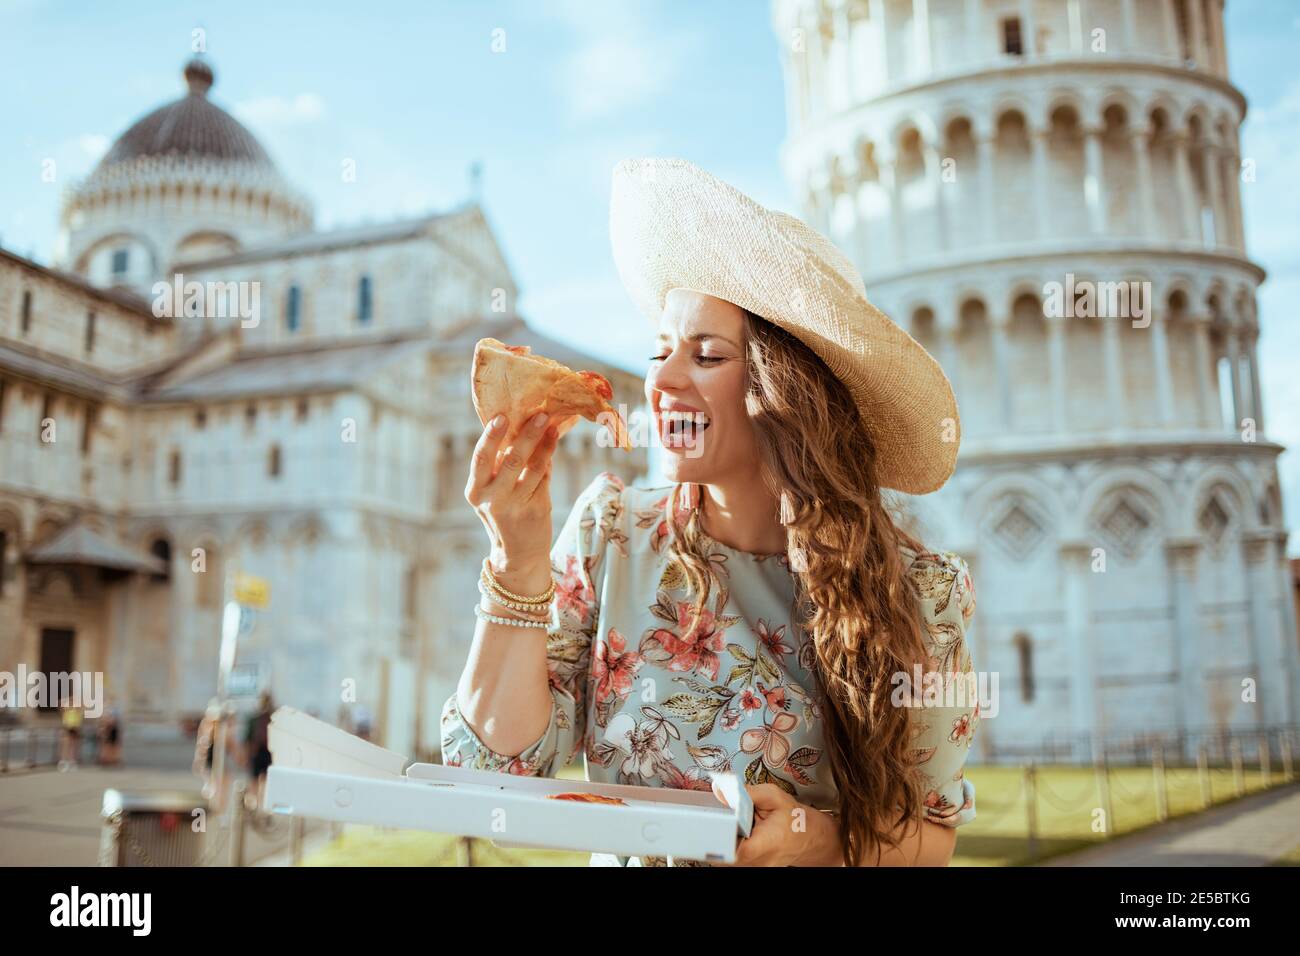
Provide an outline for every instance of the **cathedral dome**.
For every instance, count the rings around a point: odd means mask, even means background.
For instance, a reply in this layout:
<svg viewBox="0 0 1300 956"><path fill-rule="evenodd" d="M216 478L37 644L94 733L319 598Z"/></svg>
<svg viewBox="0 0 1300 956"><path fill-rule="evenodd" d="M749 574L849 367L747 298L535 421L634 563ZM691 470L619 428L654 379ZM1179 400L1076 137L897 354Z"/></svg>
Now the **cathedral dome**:
<svg viewBox="0 0 1300 956"><path fill-rule="evenodd" d="M187 95L144 116L118 138L99 165L100 169L147 157L202 157L221 162L240 162L258 166L273 167L270 157L250 131L224 110L212 103L206 96L214 81L213 71L207 63L197 58L187 64L184 74L189 91Z"/></svg>

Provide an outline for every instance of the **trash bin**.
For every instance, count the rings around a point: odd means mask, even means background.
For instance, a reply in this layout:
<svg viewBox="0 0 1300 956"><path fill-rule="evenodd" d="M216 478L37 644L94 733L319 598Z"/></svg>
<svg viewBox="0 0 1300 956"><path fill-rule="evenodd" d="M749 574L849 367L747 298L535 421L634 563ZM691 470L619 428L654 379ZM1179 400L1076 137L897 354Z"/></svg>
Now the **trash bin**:
<svg viewBox="0 0 1300 956"><path fill-rule="evenodd" d="M109 788L104 794L102 807L103 829L101 839L99 865L107 867L180 867L200 865L206 826L195 827L196 818L206 820L209 805L200 792L179 790L129 792ZM196 817L194 810L203 810L202 814Z"/></svg>

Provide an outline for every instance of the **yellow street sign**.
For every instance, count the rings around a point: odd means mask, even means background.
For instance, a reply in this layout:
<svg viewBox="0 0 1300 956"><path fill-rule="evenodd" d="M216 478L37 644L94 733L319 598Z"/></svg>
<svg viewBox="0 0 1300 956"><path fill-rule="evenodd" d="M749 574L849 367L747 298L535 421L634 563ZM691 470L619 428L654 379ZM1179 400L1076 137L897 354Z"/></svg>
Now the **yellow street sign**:
<svg viewBox="0 0 1300 956"><path fill-rule="evenodd" d="M243 573L238 573L235 578L234 591L234 600L240 605L256 609L263 609L269 604L269 583L266 579Z"/></svg>

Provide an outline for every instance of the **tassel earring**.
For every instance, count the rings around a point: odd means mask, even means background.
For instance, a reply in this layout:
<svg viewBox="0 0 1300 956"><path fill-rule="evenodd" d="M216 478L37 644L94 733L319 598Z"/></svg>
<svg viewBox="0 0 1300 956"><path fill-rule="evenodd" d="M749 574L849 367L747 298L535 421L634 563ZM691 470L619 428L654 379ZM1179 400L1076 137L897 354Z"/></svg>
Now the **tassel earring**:
<svg viewBox="0 0 1300 956"><path fill-rule="evenodd" d="M795 512L793 502L788 491L783 490L780 497L780 520L781 524L787 526L793 523L795 519Z"/></svg>

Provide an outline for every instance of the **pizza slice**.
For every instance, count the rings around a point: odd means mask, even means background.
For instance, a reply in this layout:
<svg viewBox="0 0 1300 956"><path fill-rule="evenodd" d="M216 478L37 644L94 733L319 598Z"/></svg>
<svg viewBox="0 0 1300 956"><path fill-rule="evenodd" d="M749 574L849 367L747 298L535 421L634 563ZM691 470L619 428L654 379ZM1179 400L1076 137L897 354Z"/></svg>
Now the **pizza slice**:
<svg viewBox="0 0 1300 956"><path fill-rule="evenodd" d="M547 795L547 799L611 805L627 806L626 802L619 798L584 792L565 792Z"/></svg>
<svg viewBox="0 0 1300 956"><path fill-rule="evenodd" d="M630 450L631 445L626 424L612 404L613 390L607 379L595 372L572 370L558 362L532 353L528 346L510 346L492 338L483 338L475 346L472 368L472 393L475 410L484 426L498 414L506 415L509 422L507 441L513 439L534 414L544 411L563 434L582 417L606 426L618 447Z"/></svg>

